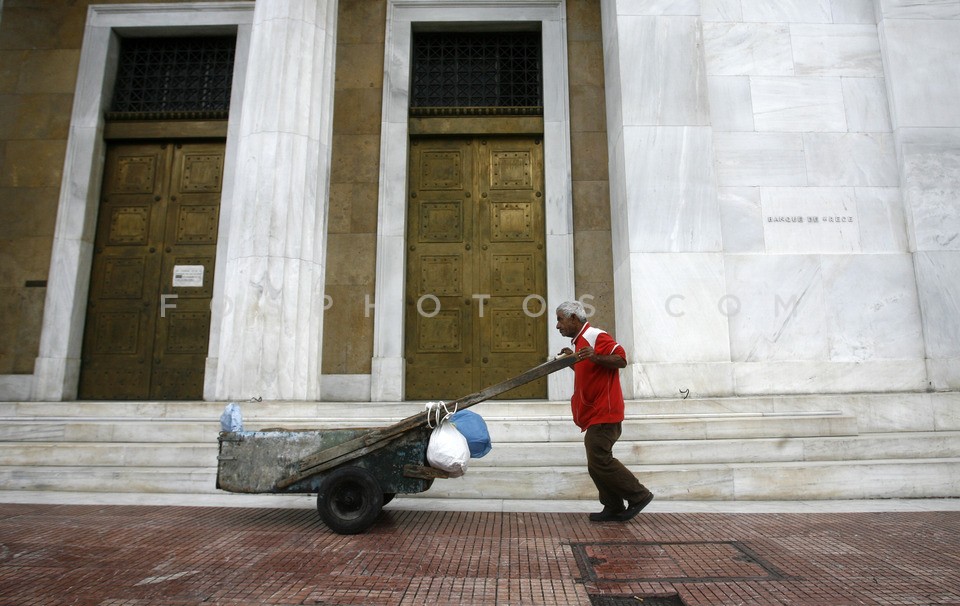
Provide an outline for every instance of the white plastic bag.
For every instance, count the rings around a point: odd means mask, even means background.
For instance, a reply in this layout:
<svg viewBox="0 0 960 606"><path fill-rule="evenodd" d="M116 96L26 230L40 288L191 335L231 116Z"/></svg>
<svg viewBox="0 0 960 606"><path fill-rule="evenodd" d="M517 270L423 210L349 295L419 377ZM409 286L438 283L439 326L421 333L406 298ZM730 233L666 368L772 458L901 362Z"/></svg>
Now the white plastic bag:
<svg viewBox="0 0 960 606"><path fill-rule="evenodd" d="M243 424L241 411L239 405L234 402L230 402L225 408L220 418L221 426L221 431L226 432L236 432L243 431Z"/></svg>
<svg viewBox="0 0 960 606"><path fill-rule="evenodd" d="M427 450L427 461L431 466L449 472L452 478L462 476L466 470L467 463L470 457L470 450L466 439L449 421L444 420L431 434Z"/></svg>

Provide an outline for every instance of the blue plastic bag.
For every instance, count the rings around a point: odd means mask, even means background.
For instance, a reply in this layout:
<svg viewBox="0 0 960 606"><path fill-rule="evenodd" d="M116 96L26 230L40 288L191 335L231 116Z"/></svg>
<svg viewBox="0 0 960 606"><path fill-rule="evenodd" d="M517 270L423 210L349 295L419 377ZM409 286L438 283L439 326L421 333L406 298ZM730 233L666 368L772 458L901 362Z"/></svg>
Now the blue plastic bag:
<svg viewBox="0 0 960 606"><path fill-rule="evenodd" d="M242 414L239 405L234 402L230 402L225 408L220 418L221 426L221 431L226 432L238 432L243 431L243 427Z"/></svg>
<svg viewBox="0 0 960 606"><path fill-rule="evenodd" d="M492 448L492 444L486 424L480 415L468 410L462 410L451 415L450 420L459 432L466 438L470 451L471 458L480 458L486 455Z"/></svg>

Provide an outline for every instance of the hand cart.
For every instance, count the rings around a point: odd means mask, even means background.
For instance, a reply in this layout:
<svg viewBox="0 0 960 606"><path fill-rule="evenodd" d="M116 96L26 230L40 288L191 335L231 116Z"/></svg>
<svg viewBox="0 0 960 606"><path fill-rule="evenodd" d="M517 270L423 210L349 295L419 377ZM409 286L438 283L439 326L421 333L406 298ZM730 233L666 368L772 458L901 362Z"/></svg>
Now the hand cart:
<svg viewBox="0 0 960 606"><path fill-rule="evenodd" d="M219 433L217 488L234 493L316 493L318 512L323 522L333 531L342 534L356 534L364 531L374 523L383 508L396 494L412 494L427 491L435 479L450 477L446 472L427 466L426 451L431 432L425 411L386 427L291 430L276 429ZM576 363L576 356L569 355L556 358L531 369L518 376L447 404L448 408L462 410Z"/></svg>

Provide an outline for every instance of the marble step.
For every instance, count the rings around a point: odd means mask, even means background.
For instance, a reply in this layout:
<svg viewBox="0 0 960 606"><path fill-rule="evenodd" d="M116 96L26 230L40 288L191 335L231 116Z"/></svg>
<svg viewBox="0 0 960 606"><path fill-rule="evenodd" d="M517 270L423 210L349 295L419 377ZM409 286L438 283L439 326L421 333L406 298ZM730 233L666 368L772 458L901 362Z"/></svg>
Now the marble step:
<svg viewBox="0 0 960 606"><path fill-rule="evenodd" d="M682 465L712 463L740 463L814 461L848 461L882 459L941 458L960 458L960 432L920 432L905 434L871 434L859 436L815 436L786 439L778 438L735 438L692 440L621 440L615 448L615 455L627 465ZM552 443L548 445L533 443L494 443L494 449L484 458L471 460L471 468L524 466L534 462L540 465L566 466L583 464L585 460L582 442Z"/></svg>
<svg viewBox="0 0 960 606"><path fill-rule="evenodd" d="M627 416L640 416L716 414L813 414L823 411L838 411L843 415L857 417L860 432L960 430L960 392L929 393L908 392L904 393L775 396L636 400L627 402ZM0 402L0 424L12 419L109 419L217 421L226 403L196 401L168 402L80 401L76 402ZM239 402L245 421L259 423L287 419L309 420L315 426L326 426L327 422L340 422L356 419L361 425L386 424L422 412L423 402L276 402ZM501 419L560 416L569 419L569 403L556 401L508 401L496 400L480 403L472 409L488 419Z"/></svg>
<svg viewBox="0 0 960 606"><path fill-rule="evenodd" d="M623 423L624 436L651 440L688 439L706 439L732 437L778 437L783 438L822 435L857 435L857 419L828 411L817 414L789 415L752 415L730 414L696 415L664 415L656 418L630 416ZM159 421L146 421L134 419L16 419L0 420L0 442L140 442L147 443L182 442L215 443L220 422L179 420ZM500 442L546 442L581 441L580 431L568 417L542 417L505 420L487 418L491 439ZM320 425L315 419L305 420L288 418L259 423L245 422L245 430L258 430L280 427L291 430L324 427L356 427L356 423L345 421L331 421ZM363 426L375 427L376 422L365 422Z"/></svg>
<svg viewBox="0 0 960 606"><path fill-rule="evenodd" d="M740 438L692 440L620 440L614 453L627 465L681 465L715 463L746 463L767 462L934 458L960 458L960 432L926 432L905 434L873 434L843 437L763 438ZM216 468L217 462L217 444L215 440L207 443L108 443L86 442L34 442L6 443L0 450L0 466L10 466L186 467L207 466ZM493 450L484 458L471 460L470 468L490 467L557 466L582 466L584 459L582 441L556 442L550 444L495 441Z"/></svg>
<svg viewBox="0 0 960 606"><path fill-rule="evenodd" d="M954 408L960 405L960 392L927 393L908 392L902 393L852 394L819 394L788 396L754 396L719 398L659 399L628 400L626 411L640 414L701 413L778 413L798 411L832 410L851 411L867 408L880 410L895 408L925 413L927 408ZM226 403L197 401L69 401L65 402L0 402L0 417L26 416L65 417L132 417L145 419L158 418L218 418ZM305 418L384 418L396 420L422 412L424 402L332 402L267 401L263 402L238 402L246 418L300 417ZM527 400L489 400L472 408L483 416L536 416L546 414L569 414L569 403L565 401Z"/></svg>
<svg viewBox="0 0 960 606"><path fill-rule="evenodd" d="M629 465L641 482L662 498L680 500L777 500L915 498L951 495L960 478L960 458L932 459L805 462L782 462L682 465ZM570 468L542 467L514 468L478 468L471 469L461 478L436 482L424 496L454 498L525 498L596 499L596 490L586 472Z"/></svg>
<svg viewBox="0 0 960 606"><path fill-rule="evenodd" d="M960 480L960 458L935 459L894 459L863 461L789 462L680 465L631 465L631 470L662 499L687 500L755 500L913 498L950 495ZM56 466L52 467L0 467L0 486L4 490L79 492L144 492L144 502L149 503L150 493L215 493L215 470L211 468L75 467ZM462 478L435 481L431 489L419 495L434 498L469 499L596 499L595 489L584 467L474 467Z"/></svg>

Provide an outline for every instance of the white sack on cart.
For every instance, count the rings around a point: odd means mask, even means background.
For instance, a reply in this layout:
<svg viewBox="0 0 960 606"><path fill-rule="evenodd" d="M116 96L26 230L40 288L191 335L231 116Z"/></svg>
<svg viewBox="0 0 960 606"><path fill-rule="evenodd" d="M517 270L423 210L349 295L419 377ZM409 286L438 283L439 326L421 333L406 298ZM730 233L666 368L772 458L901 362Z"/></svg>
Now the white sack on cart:
<svg viewBox="0 0 960 606"><path fill-rule="evenodd" d="M462 476L466 470L467 463L470 457L470 450L466 439L449 421L445 420L432 431L427 450L427 461L431 466L450 473L452 478Z"/></svg>

